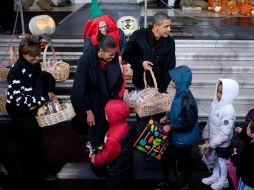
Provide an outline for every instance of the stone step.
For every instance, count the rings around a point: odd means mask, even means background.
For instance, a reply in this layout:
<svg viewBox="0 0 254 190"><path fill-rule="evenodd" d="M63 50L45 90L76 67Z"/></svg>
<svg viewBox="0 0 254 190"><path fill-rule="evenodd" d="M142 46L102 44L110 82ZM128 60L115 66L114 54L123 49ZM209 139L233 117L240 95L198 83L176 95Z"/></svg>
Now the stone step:
<svg viewBox="0 0 254 190"><path fill-rule="evenodd" d="M209 60L205 61L199 60L177 60L177 66L182 65L187 65L194 68L194 69L196 68L205 66L206 67L215 69L218 68L223 69L229 67L233 68L231 69L238 68L247 67L254 66L254 65L253 61L246 60L244 61L239 61L222 60L218 61L214 60Z"/></svg>
<svg viewBox="0 0 254 190"><path fill-rule="evenodd" d="M193 76L192 80L196 83L202 83L202 81L205 82L210 82L215 83L218 79L223 78L230 78L235 80L239 83L240 87L244 87L246 85L254 85L253 74L249 73L230 73L226 74L214 73L209 74L211 73L204 74L200 73L194 73Z"/></svg>
<svg viewBox="0 0 254 190"><path fill-rule="evenodd" d="M222 50L211 51L202 49L192 49L184 48L184 49L177 51L176 52L176 60L179 61L190 61L188 60L204 61L253 61L254 59L254 49L243 51L236 52L236 51L222 49ZM82 54L82 50L79 52L57 52L56 55L57 60L63 60L67 62L70 60L78 60ZM9 54L7 51L5 52L0 51L0 60L9 59ZM52 59L52 53L48 52L46 57L48 58L46 59Z"/></svg>
<svg viewBox="0 0 254 190"><path fill-rule="evenodd" d="M234 104L233 103L234 107L236 113L237 121L243 121L246 115L250 109L254 108L254 103L252 104ZM198 105L199 117L199 121L205 121L207 119L208 113L210 109L211 103L199 103Z"/></svg>
<svg viewBox="0 0 254 190"><path fill-rule="evenodd" d="M253 74L254 72L254 65L252 66L232 66L219 67L213 66L205 66L207 65L201 66L191 66L187 64L183 64L181 65L186 65L190 67L192 71L193 74L221 74L225 76L227 75L225 74L233 74L246 73ZM78 66L70 66L70 78L73 78L75 74L77 67ZM180 66L180 64L177 64L177 66Z"/></svg>
<svg viewBox="0 0 254 190"><path fill-rule="evenodd" d="M185 52L176 52L176 60L179 61L230 61L253 61L254 59L254 54L251 52L254 52L254 49L249 51L243 52L224 52L224 50L221 50L221 52L202 52L199 50L196 51L190 50L185 49ZM80 52L57 52L56 55L57 60L63 60L68 63L68 60L78 60L82 54L81 50ZM0 60L8 60L9 58L9 53L7 52L0 52ZM46 58L52 60L52 54L53 53L49 52Z"/></svg>
<svg viewBox="0 0 254 190"><path fill-rule="evenodd" d="M212 86L212 87L215 86L216 81L221 78L230 78L236 80L239 84L240 88L253 88L254 86L253 74L251 73L224 73L220 74L216 73L205 73L207 74L199 73L194 73L193 76L192 81L192 85L195 86L203 87ZM67 79L66 81L62 81L57 83L57 87L72 87L73 81L73 79ZM127 88L133 88L133 85L131 81L129 79L127 82Z"/></svg>
<svg viewBox="0 0 254 190"><path fill-rule="evenodd" d="M72 189L79 190L84 190L82 189L91 190L98 189L102 190L106 190L107 186L106 179L96 177L94 173L91 171L89 163L66 163L62 169L58 172L57 177L58 182L57 185L57 190L68 190ZM162 175L159 169L147 168L135 168L133 172L132 180L128 184L129 188L133 190L139 190L141 189L152 190L156 189L156 185L163 180Z"/></svg>
<svg viewBox="0 0 254 190"><path fill-rule="evenodd" d="M246 47L242 48L236 47L224 47L220 48L214 47L196 47L196 48L186 46L188 47L176 47L176 54L179 55L185 55L183 54L192 55L192 54L197 55L195 54L202 55L208 54L219 56L219 55L222 56L229 55L233 57L237 57L237 54L251 57L254 55L250 54L253 52L254 48L254 47ZM80 47L81 52L72 52L74 51L69 52L64 49L60 49L63 51L57 51L58 47L55 47L56 53L60 55L64 55L66 56L70 54L70 53L74 53L76 55L81 55L82 53L82 48ZM1 56L7 53L8 51L8 47L0 47ZM65 48L68 50L68 45L66 44ZM48 53L51 54L51 50L48 50Z"/></svg>
<svg viewBox="0 0 254 190"><path fill-rule="evenodd" d="M204 48L227 48L245 48L243 49L249 48L253 48L254 46L254 40L185 40L177 39L175 40L176 50L179 46L179 48L183 47L192 48L199 48L197 47ZM52 39L52 43L54 47L83 47L83 39ZM13 39L0 39L0 47L9 47L10 43L11 43L17 47L18 47L20 40L15 38Z"/></svg>
<svg viewBox="0 0 254 190"><path fill-rule="evenodd" d="M149 159L150 160L145 159L145 154L135 149L133 151L134 154L133 159L134 160L133 165L133 175L132 175L134 180L162 180L163 178L161 170L162 166L161 164L162 164L160 160L157 160L153 158ZM100 179L93 173L90 167L90 163L88 162L84 162L82 163L66 163L62 169L58 172L57 177L58 180L69 180L73 179L80 180L91 180L96 179L96 180ZM205 166L202 162L200 157L199 156L197 147L193 147L193 152L195 152L195 155L193 157L193 163L195 166L193 167L193 171L196 172L207 172L207 168ZM197 143L201 142L201 135L200 138Z"/></svg>
<svg viewBox="0 0 254 190"><path fill-rule="evenodd" d="M190 88L193 95L199 104L200 103L211 103L213 100L215 93L215 86L213 89L212 87L210 88L204 87L206 88L200 88L192 87ZM254 93L254 89L248 88L243 88L239 90L239 95L235 98L234 103L237 104L252 104L254 108L254 99L253 95ZM174 97L175 91L176 90L170 87L169 86L168 90L172 95Z"/></svg>

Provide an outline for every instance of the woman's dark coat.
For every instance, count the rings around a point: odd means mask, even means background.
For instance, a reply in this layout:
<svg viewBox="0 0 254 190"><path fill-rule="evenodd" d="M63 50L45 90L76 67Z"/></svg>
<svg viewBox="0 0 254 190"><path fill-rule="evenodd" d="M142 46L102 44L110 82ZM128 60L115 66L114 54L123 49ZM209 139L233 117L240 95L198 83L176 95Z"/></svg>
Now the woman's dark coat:
<svg viewBox="0 0 254 190"><path fill-rule="evenodd" d="M105 117L105 113L104 109L106 104L108 100L113 99L117 99L119 98L118 94L121 89L123 82L122 74L118 60L118 56L116 56L111 62L107 63L107 68L104 72L100 65L98 55L98 45L97 45L90 49L89 49L81 56L75 76L71 97L71 101L77 114L76 119L79 121L83 121L83 127L88 128L89 132L90 140L93 146L100 146L103 142L104 137L108 127ZM95 117L95 126L89 128L86 121L87 116L85 111L91 109Z"/></svg>
<svg viewBox="0 0 254 190"><path fill-rule="evenodd" d="M22 176L22 185L18 183L13 185L19 187L16 189L27 189L25 190L35 189L39 186L44 176L44 168L42 138L42 128L38 126L35 116L39 107L41 107L44 102L49 100L48 92L55 92L55 80L50 73L42 71L39 63L33 65L28 62L20 55L19 59L11 69L8 75L8 87L6 108L11 119L14 131L14 135L20 149L20 156L18 160L20 166L16 169L19 173L18 177Z"/></svg>

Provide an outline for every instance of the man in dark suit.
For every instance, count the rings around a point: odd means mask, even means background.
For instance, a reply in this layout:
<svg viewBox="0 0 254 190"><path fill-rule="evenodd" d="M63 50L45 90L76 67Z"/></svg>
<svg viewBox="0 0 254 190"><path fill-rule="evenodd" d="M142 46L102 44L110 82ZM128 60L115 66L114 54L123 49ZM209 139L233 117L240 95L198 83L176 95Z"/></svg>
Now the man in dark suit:
<svg viewBox="0 0 254 190"><path fill-rule="evenodd" d="M176 64L175 51L175 43L173 38L169 34L171 30L171 19L167 14L163 12L159 12L154 15L153 26L150 28L141 29L134 32L126 45L125 50L123 53L123 60L124 60L131 64L133 71L133 82L135 86L139 89L144 89L143 73L146 72L148 86L154 86L152 78L150 73L146 71L152 68L155 75L156 80L158 85L159 91L163 93L166 92L170 81L170 77L168 74L168 70L174 68Z"/></svg>

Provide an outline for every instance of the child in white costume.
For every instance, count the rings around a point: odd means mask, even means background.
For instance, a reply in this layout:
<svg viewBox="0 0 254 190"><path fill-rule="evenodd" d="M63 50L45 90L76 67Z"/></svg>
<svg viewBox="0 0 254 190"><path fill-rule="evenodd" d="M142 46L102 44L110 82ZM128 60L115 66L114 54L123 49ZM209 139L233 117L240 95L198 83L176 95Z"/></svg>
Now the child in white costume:
<svg viewBox="0 0 254 190"><path fill-rule="evenodd" d="M229 148L231 140L233 136L234 127L235 119L235 112L234 108L232 104L234 99L239 93L239 86L237 82L231 79L222 79L218 80L214 99L212 103L208 117L207 123L203 131L203 138L206 140L204 145L206 148L213 149L216 151L218 158L215 163L213 169L213 174L209 177L201 179L203 184L210 185L212 189L219 190L228 187L229 185L227 177L227 171L226 160L230 157L230 152Z"/></svg>

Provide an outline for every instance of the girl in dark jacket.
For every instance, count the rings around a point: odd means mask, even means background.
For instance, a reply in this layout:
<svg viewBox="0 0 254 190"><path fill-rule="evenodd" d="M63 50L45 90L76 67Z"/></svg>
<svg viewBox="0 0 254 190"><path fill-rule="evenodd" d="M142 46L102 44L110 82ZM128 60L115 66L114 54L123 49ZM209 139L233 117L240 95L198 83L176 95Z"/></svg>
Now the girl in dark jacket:
<svg viewBox="0 0 254 190"><path fill-rule="evenodd" d="M128 117L130 112L129 107L127 103L121 100L111 100L106 104L105 111L107 120L109 124L109 128L105 137L103 146L101 152L94 154L90 154L91 162L97 166L107 165L108 186L110 190L123 190L127 189L128 180L132 173L132 158L133 154L132 149L132 140L130 130L128 125L126 121Z"/></svg>
<svg viewBox="0 0 254 190"><path fill-rule="evenodd" d="M236 129L235 130L238 135L239 138L243 141L245 142L243 143L249 144L252 139L252 138L247 135L247 128L249 124L250 121L253 120L254 120L254 108L250 109L252 110L249 110L245 118L245 122L244 122L242 127L236 127Z"/></svg>
<svg viewBox="0 0 254 190"><path fill-rule="evenodd" d="M198 137L199 133L198 116L198 111L196 102L189 88L191 84L192 78L192 73L189 67L185 66L179 66L174 69L170 70L169 73L173 83L173 86L176 90L174 99L172 103L171 109L167 117L169 124L163 127L164 131L170 132L170 138L171 140L170 145L165 153L162 158L163 166L163 172L166 179L166 185L174 189L176 184L176 181L179 180L180 188L178 189L187 190L189 187L189 178L192 173L192 163L191 150L192 146L196 141ZM178 168L179 173L176 172ZM177 180L177 175L179 177Z"/></svg>
<svg viewBox="0 0 254 190"><path fill-rule="evenodd" d="M19 181L20 183L14 184L19 186L19 189L39 189L43 175L43 165L42 142L42 133L41 129L38 125L35 116L39 107L41 107L45 101L57 99L54 94L55 86L55 81L51 74L42 71L39 62L40 52L41 54L40 44L39 40L35 37L28 35L20 42L19 49L19 58L8 74L8 82L7 101L6 108L11 119L21 150L21 167L22 169Z"/></svg>
<svg viewBox="0 0 254 190"><path fill-rule="evenodd" d="M254 157L254 120L252 119L249 123L246 130L247 134L247 136L251 139L250 141L246 140L245 143L249 142L244 148L241 154L238 154L236 149L234 149L234 153L231 158L231 159L233 163L236 167L237 171L237 173L240 177L240 181L239 185L238 190L254 190L254 167L253 163Z"/></svg>

